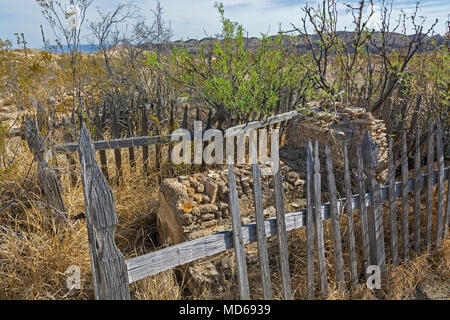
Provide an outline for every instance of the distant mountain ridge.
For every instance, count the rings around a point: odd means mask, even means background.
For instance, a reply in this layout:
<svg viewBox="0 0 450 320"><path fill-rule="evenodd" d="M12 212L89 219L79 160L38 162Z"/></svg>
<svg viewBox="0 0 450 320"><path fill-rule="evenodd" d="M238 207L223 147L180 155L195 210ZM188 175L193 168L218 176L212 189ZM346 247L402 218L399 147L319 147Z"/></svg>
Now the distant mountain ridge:
<svg viewBox="0 0 450 320"><path fill-rule="evenodd" d="M194 55L198 54L201 45L212 45L218 38L207 37L199 40L195 39L171 41L163 46L164 51L170 51L176 48L181 48ZM309 45L305 43L305 39L301 36L284 36L284 43L292 46L301 53L311 49ZM445 36L435 35L432 37L426 37L424 41L425 45L418 52L424 52L433 48L432 41L433 39L435 41L435 45L439 46L445 44L446 40ZM398 49L405 45L404 35L397 33L392 33L388 35L391 39L391 43L388 43L388 49ZM255 50L261 45L261 39L256 37L245 38L245 45L251 50ZM79 47L80 51L84 53L92 53L96 52L100 49L97 45L89 44L80 44ZM350 46L353 35L353 32L343 31L339 31L338 36L342 39L347 41ZM139 47L149 50L157 50L162 47L160 45L152 43L147 43ZM69 52L68 47L64 45L62 50L55 46L51 46L51 51L58 53ZM312 35L311 38L313 42L318 41L318 35ZM376 36L380 32L375 32ZM271 36L268 38L272 38L275 36ZM45 48L40 49L45 51Z"/></svg>
<svg viewBox="0 0 450 320"><path fill-rule="evenodd" d="M90 44L80 44L78 47L81 52L86 53L93 53L98 51L99 49L100 48L96 45ZM70 51L67 45L62 46L62 48L54 45L48 48L50 52L51 51L57 53L67 53ZM47 50L47 48L42 48L39 50Z"/></svg>
<svg viewBox="0 0 450 320"><path fill-rule="evenodd" d="M182 48L193 54L198 54L201 45L210 45L218 39L209 37L201 39L202 40L190 39L185 41L181 40L169 42L165 46L165 50L171 50L174 48ZM312 48L306 43L302 36L284 36L284 40L285 44L293 45L297 51L302 53ZM426 36L424 40L425 45L418 51L421 52L433 49L432 48L432 40L435 40L435 44L438 46L445 44L446 40L445 36L435 35L431 37ZM398 49L405 45L406 43L403 35L398 33L390 33L391 42L387 44L389 49ZM251 50L255 50L260 46L261 42L260 38L254 37L245 38L245 45ZM337 35L351 46L351 40L353 36L353 32L343 31L339 31ZM150 50L156 50L160 47L158 44L148 43L141 46L144 48ZM312 35L311 38L313 42L318 41L319 37L316 35ZM376 37L381 32L375 32ZM409 35L408 38L411 39L412 35ZM273 38L274 36L268 37Z"/></svg>

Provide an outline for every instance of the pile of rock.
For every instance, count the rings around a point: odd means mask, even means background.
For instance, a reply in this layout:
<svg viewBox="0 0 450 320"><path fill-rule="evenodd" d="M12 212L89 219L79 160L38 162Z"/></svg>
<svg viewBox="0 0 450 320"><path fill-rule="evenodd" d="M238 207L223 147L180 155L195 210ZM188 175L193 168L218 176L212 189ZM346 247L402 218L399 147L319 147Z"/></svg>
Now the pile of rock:
<svg viewBox="0 0 450 320"><path fill-rule="evenodd" d="M228 202L229 192L227 174L227 170L216 171L210 170L209 171L170 179L164 179L160 187L158 213L157 211L158 233L160 242L172 245L191 240L218 232L231 229L231 221ZM188 282L188 287L193 291L208 287L214 288L215 294L220 296L220 290L227 287L226 281L235 282L235 265L232 249L212 258L202 259L181 267ZM292 212L306 207L304 174L299 173L297 168L282 162L281 167L285 199L285 212ZM253 180L250 165L234 167L238 192L242 223L244 225L254 222ZM276 217L274 203L273 176L262 176L261 180L265 218ZM252 261L257 259L257 253L256 246L249 245L247 249L247 258ZM281 149L280 154L301 155L301 153L291 149ZM297 159L291 156L291 161L304 162L304 159Z"/></svg>
<svg viewBox="0 0 450 320"><path fill-rule="evenodd" d="M160 204L158 212L158 232L161 241L173 244L179 243L219 231L231 228L231 223L228 200L229 194L227 175L227 170L217 171L210 171L164 180L160 187L159 200ZM281 168L285 198L286 211L292 211L304 208L306 204L304 197L304 176L289 165L282 163ZM250 166L246 165L234 168L236 178L242 221L243 225L254 222L253 180ZM273 176L262 176L261 180L263 200L266 218L275 216L274 201Z"/></svg>
<svg viewBox="0 0 450 320"><path fill-rule="evenodd" d="M344 141L347 141L350 164L352 168L356 168L356 146L362 142L364 134L368 129L378 148L378 156L379 162L378 173L382 173L388 167L388 151L386 133L386 128L383 121L375 119L372 114L364 109L348 107L341 105L326 109L317 102L312 102L307 105L309 112L301 115L289 122L286 130L285 144L289 146L294 146L298 148L305 148L309 139L316 139L321 145L321 157L324 157L323 151L324 151L323 143L327 140L333 160L338 165L342 165L343 161L343 154L342 150Z"/></svg>

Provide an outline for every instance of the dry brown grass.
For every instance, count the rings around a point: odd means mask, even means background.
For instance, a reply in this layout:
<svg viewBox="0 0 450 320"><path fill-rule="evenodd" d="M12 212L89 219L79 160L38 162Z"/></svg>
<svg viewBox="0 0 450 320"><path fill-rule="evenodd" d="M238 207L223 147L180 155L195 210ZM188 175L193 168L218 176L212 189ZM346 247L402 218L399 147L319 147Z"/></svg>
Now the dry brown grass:
<svg viewBox="0 0 450 320"><path fill-rule="evenodd" d="M52 224L51 213L45 205L39 190L35 188L23 193L28 187L35 186L37 180L34 166L29 170L32 158L27 146L22 141L16 166L2 177L4 185L1 190L1 207L11 199L16 198L16 203L0 212L0 299L92 299L93 295L87 234L84 220L72 220L56 229ZM358 288L341 293L331 285L334 281L334 262L329 220L324 225L327 233L325 244L330 290L327 299L420 299L419 291L433 299L450 299L450 240L445 240L440 248L435 249L431 255L422 254L399 266L387 265L386 284L376 292L369 290L362 284ZM158 191L158 176L169 174L166 167L162 173L153 173L148 180L144 179L141 170L140 152L136 153L139 170L134 174L128 167L127 152L123 151L124 177L120 187L113 187L119 223L116 233L116 243L127 258L162 248L164 244L159 244L156 234L156 215ZM173 269L131 284L132 299L205 299L215 297L237 299L236 275L224 275L225 286L219 296L217 288L204 288L196 292L186 291L187 283L182 272L177 276ZM290 264L294 299L306 299L306 241L304 228L289 233ZM70 186L68 174L64 174L63 179L65 201L68 213L72 217L84 211L84 201L80 182L74 187ZM275 299L282 299L282 290L278 267L276 239L270 238L270 260ZM258 299L262 298L257 260L249 256L249 270L252 298ZM82 289L69 291L66 286L66 270L72 264L81 268ZM343 219L342 226L347 279L348 279L347 230ZM63 174L68 165L64 156L58 156L58 163ZM108 152L110 174L114 172L113 152ZM356 218L357 240L361 237L359 222ZM361 283L364 283L363 272L358 262ZM254 252L256 245L248 245L249 252ZM389 253L389 243L387 238L386 247ZM318 286L318 278L316 274L316 291ZM358 252L359 262L363 253Z"/></svg>

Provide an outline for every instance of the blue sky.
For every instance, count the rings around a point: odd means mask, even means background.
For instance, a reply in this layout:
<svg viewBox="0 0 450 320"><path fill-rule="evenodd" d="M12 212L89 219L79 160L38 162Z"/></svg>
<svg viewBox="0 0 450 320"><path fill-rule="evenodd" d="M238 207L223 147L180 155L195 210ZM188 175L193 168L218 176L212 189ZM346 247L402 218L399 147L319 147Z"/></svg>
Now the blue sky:
<svg viewBox="0 0 450 320"><path fill-rule="evenodd" d="M280 22L283 29L289 29L291 23L299 25L301 14L300 6L305 4L306 0L222 0L225 7L226 16L243 24L250 36L257 36L262 32L276 33ZM174 34L173 40L201 39L207 35L214 35L220 31L219 15L214 6L214 0L160 0L165 13L166 20L170 20ZM37 48L43 47L39 25L43 25L47 37L53 40L52 34L45 21L35 0L0 0L0 39L8 38L15 43L14 32L24 33L30 47ZM426 17L426 25L430 25L436 18L440 21L435 29L437 33L444 34L446 30L446 22L450 13L450 0L422 0L420 15ZM156 5L156 0L95 0L88 12L88 20L96 20L96 7L106 10L111 8L120 3L131 2L141 7L143 15L151 19L151 11ZM351 24L351 17L345 13L344 3L357 3L353 0L338 1L339 7L339 27L342 29ZM394 13L399 13L401 9L407 13L413 10L416 1L408 0L394 0ZM318 0L311 0L307 3L314 4ZM376 25L377 13L372 22ZM88 39L84 38L81 43L88 43ZM59 0L63 3L69 3L69 0ZM84 30L86 30L88 24L84 24ZM374 0L376 5L380 0ZM88 36L86 31L84 37Z"/></svg>

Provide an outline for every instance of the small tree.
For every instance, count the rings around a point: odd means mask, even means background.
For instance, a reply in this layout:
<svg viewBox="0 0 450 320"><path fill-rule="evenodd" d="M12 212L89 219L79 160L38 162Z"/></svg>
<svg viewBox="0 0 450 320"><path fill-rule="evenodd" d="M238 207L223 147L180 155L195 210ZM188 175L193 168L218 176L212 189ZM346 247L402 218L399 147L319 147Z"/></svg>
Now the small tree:
<svg viewBox="0 0 450 320"><path fill-rule="evenodd" d="M287 88L291 96L290 103L292 108L305 95L308 81L307 75L298 62L299 57L288 50L284 43L285 38L280 35L272 37L262 34L258 48L252 51L249 47L249 39L245 37L245 30L243 26L225 17L224 9L222 3L216 3L215 7L219 10L222 31L218 38L205 42L201 45L198 56L188 53L185 49L175 48L170 58L162 61L154 54L149 55L148 62L150 66L161 69L169 78L191 90L202 99L214 112L213 120L219 121L219 128L223 125L230 126L242 121L248 121L258 115L265 116L280 110L280 101Z"/></svg>

